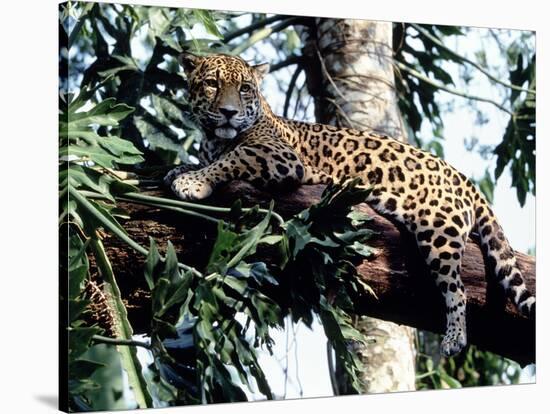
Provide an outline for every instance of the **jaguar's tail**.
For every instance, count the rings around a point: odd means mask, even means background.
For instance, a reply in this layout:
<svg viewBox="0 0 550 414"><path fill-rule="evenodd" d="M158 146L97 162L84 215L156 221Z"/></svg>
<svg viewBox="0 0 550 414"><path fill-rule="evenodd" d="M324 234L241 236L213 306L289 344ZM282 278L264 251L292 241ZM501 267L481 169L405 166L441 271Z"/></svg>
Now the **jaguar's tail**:
<svg viewBox="0 0 550 414"><path fill-rule="evenodd" d="M481 196L476 203L475 216L476 229L480 237L481 246L486 263L499 284L503 287L506 293L511 299L519 311L524 315L528 317L534 317L535 313L535 298L528 290L521 272L518 266L514 252L504 234L501 227L487 202Z"/></svg>

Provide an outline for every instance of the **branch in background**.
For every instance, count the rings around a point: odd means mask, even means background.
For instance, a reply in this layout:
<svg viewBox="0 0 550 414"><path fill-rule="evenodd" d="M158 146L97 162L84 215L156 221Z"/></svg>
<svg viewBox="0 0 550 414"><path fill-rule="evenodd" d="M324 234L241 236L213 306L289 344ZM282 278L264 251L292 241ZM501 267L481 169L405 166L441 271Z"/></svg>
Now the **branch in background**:
<svg viewBox="0 0 550 414"><path fill-rule="evenodd" d="M294 111L292 117L292 119L296 119L297 113L301 103L302 93L304 89L305 89L307 85L307 81L304 81L301 86L297 89L297 95L295 100L295 104ZM303 111L305 112L307 108L307 104L304 106L303 104L302 107ZM304 119L303 115L302 117L302 121Z"/></svg>
<svg viewBox="0 0 550 414"><path fill-rule="evenodd" d="M428 39L439 47L445 50L453 55L458 58L468 63L473 66L484 74L490 79L508 88L527 93L536 94L536 91L531 89L525 89L519 86L504 82L493 75L481 66L475 62L464 56L460 55L445 45L438 39L432 35L427 31L417 24L412 24L412 27Z"/></svg>
<svg viewBox="0 0 550 414"><path fill-rule="evenodd" d="M260 20L246 27L237 30L224 36L223 42L227 44L234 39L241 36L245 34L249 34L260 28L262 28L272 23L282 20L286 19L290 16L282 15L276 15Z"/></svg>
<svg viewBox="0 0 550 414"><path fill-rule="evenodd" d="M289 82L288 88L286 93L283 112L283 117L287 118L291 97L293 92L299 75L303 69L301 65L298 65Z"/></svg>
<svg viewBox="0 0 550 414"><path fill-rule="evenodd" d="M319 60L319 62L321 66L322 72L325 77L330 83L336 92L344 102L347 102L347 99L335 83L327 69L323 58L318 48L316 48L316 53Z"/></svg>
<svg viewBox="0 0 550 414"><path fill-rule="evenodd" d="M286 59L270 66L270 73L274 72L285 67L293 65L302 63L304 58L300 55L291 55Z"/></svg>
<svg viewBox="0 0 550 414"><path fill-rule="evenodd" d="M408 73L413 76L419 80L436 88L447 92L451 94L472 100L489 103L512 116L514 116L514 113L500 104L490 99L473 95L468 94L464 92L450 88L440 83L434 81L428 77L398 61L394 61L398 68Z"/></svg>
<svg viewBox="0 0 550 414"><path fill-rule="evenodd" d="M271 27L265 27L251 34L251 36L242 43L233 49L232 52L237 55L241 54L246 49L270 36L271 34L279 32L290 26L295 24L299 24L304 19L301 17L292 17L282 21L278 24Z"/></svg>
<svg viewBox="0 0 550 414"><path fill-rule="evenodd" d="M336 100L328 97L324 97L323 99L331 103L335 108L337 112L337 115L339 115L345 120L348 125L348 127L357 129L357 127L355 124L349 117ZM371 130L373 129L371 128L367 128Z"/></svg>

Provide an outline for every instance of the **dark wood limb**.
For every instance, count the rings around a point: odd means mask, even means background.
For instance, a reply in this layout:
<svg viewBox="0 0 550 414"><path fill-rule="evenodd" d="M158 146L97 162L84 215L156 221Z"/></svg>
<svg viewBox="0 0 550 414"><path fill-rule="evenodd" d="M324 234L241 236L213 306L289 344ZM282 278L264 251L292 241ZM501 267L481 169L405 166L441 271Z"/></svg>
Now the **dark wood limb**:
<svg viewBox="0 0 550 414"><path fill-rule="evenodd" d="M443 298L427 274L411 236L365 205L359 207L373 217L370 227L378 233L371 241L371 246L376 247L376 258L364 261L358 268L358 272L365 282L372 287L378 298L366 297L357 305L361 313L435 332L443 333L445 323ZM468 295L467 312L469 342L478 346L514 360L523 365L535 362L535 322L521 316L494 283L487 283L485 266L480 248L473 240L469 240L463 260L462 276ZM180 260L199 267L206 262L210 244L215 236L215 226L210 223L187 217L176 213L130 204L120 204L130 212L131 219L123 224L132 238L144 245L148 244L147 237L152 236L163 246L168 239L172 241L180 254ZM218 190L212 199L208 200L209 204L230 206L235 199L240 198L244 205L267 205L271 199L275 199L275 210L282 215L288 217L308 207L320 199L324 186L303 186L295 191L285 194L269 194L258 190L246 183L236 181ZM121 281L123 293L127 295L131 322L138 332L147 332L148 314L143 308L147 302L146 289L136 289L136 284L144 285L142 278L144 258L109 236L106 241L107 250L112 260L115 272ZM535 258L516 252L519 265L530 289L535 295Z"/></svg>

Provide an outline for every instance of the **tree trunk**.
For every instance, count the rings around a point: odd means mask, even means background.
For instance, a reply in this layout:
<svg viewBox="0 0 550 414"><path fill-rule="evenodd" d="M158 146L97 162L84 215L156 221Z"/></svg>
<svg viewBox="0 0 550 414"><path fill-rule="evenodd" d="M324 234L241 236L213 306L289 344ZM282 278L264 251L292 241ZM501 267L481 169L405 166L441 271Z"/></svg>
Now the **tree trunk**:
<svg viewBox="0 0 550 414"><path fill-rule="evenodd" d="M363 130L372 130L403 139L405 135L395 92L392 53L392 23L355 20L312 19L310 29L301 33L304 46L305 65L308 88L315 100L315 114L318 122ZM362 378L365 384L365 392L371 393L415 390L415 330L409 327L369 317L356 317L356 328L368 337L376 340L356 350L365 367ZM338 384L334 387L337 394L344 394L350 392L343 370L336 365Z"/></svg>

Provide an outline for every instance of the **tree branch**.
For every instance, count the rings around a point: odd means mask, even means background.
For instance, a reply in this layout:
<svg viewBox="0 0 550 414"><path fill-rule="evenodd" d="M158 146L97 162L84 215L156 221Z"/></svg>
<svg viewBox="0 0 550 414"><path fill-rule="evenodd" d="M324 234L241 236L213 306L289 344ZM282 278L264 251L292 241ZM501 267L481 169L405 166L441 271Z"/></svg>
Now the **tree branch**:
<svg viewBox="0 0 550 414"><path fill-rule="evenodd" d="M235 47L232 51L233 54L238 55L240 54L253 45L257 43L270 36L271 34L279 32L283 30L289 26L300 23L300 22L304 18L300 17L290 17L273 26L268 27L264 27L252 33L251 36L242 43Z"/></svg>
<svg viewBox="0 0 550 414"><path fill-rule="evenodd" d="M365 205L357 207L374 218L368 226L377 232L370 243L376 250L376 256L358 266L358 274L376 293L377 299L370 296L362 298L356 305L359 313L432 331L442 333L445 326L445 306L441 294L429 276L409 234L403 231ZM468 240L462 267L462 278L467 290L468 339L470 343L517 361L522 365L535 361L535 321L521 316L495 284L485 282L494 278L487 276L482 254L478 245L472 240ZM200 265L208 261L208 253L215 236L215 228L205 227L203 221L184 218L181 214L123 202L118 204L130 213L131 219L123 225L130 236L141 244L145 244L148 236L152 236L162 248L171 239L181 261ZM112 236L106 236L105 247L117 274L123 295L129 304L128 311L129 317L136 332L148 332L150 320L150 306L143 292L147 288L139 287L145 259ZM244 205L267 205L271 199L275 199L275 210L285 217L289 217L319 201L324 185L303 186L294 192L276 195L259 191L246 182L236 181L218 189L209 204L229 206L239 198ZM535 293L535 264L533 258L516 252L519 265L531 292Z"/></svg>
<svg viewBox="0 0 550 414"><path fill-rule="evenodd" d="M289 82L289 85L286 93L285 98L283 113L283 117L287 117L288 113L288 109L290 104L291 96L292 98L292 93L296 85L296 81L297 81L299 75L303 68L299 65L296 69L291 78Z"/></svg>
<svg viewBox="0 0 550 414"><path fill-rule="evenodd" d="M260 20L250 25L240 29L234 31L224 36L223 42L227 44L234 39L246 34L249 34L260 28L264 27L272 23L289 18L291 16L281 15L275 15L270 17Z"/></svg>
<svg viewBox="0 0 550 414"><path fill-rule="evenodd" d="M303 56L299 55L291 55L286 59L270 66L270 73L274 72L283 68L289 66L296 64L300 64L303 60Z"/></svg>

